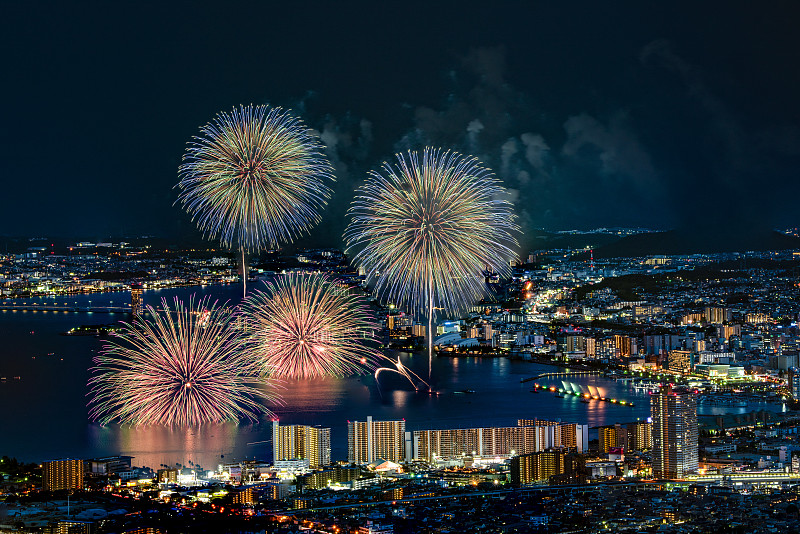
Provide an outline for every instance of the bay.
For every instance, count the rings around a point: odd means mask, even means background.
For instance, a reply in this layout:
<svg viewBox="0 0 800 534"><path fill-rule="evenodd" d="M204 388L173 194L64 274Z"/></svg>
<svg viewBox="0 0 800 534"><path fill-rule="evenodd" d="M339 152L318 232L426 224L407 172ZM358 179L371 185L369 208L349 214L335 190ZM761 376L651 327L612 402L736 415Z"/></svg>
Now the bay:
<svg viewBox="0 0 800 534"><path fill-rule="evenodd" d="M515 426L520 418L558 419L594 426L640 420L649 417L649 397L626 384L596 376L559 377L538 381L563 387L567 381L587 391L598 388L601 395L633 401L634 408L596 401L585 403L575 397L559 398L548 392L530 393L532 383L521 383L522 378L555 371L556 367L502 358L440 357L434 359L431 382L438 395L415 391L403 377L382 372L379 385L371 375L338 379L295 380L282 383L282 405L269 406L275 415L263 415L258 422L213 424L192 428L102 426L89 420L87 406L92 360L102 346L102 338L60 336L64 332L78 325L105 324L129 319L128 314L25 311L4 310L0 312L0 377L7 377L0 384L0 453L29 461L40 461L66 457L89 458L121 454L134 456L134 465L158 466L195 463L211 469L219 463L246 459L271 460L271 430L273 416L283 424L307 424L331 427L333 460L347 459L347 422L372 416L377 420L405 419L407 430L488 426ZM161 299L209 297L235 306L241 299L241 284L144 291L145 304L160 305ZM130 302L130 292L113 292L100 294L22 299L18 303L63 303L98 306L116 306ZM426 379L429 365L425 354L390 353L386 355L401 362ZM720 407L707 407L708 413L720 413ZM728 408L724 411L748 411L744 408Z"/></svg>

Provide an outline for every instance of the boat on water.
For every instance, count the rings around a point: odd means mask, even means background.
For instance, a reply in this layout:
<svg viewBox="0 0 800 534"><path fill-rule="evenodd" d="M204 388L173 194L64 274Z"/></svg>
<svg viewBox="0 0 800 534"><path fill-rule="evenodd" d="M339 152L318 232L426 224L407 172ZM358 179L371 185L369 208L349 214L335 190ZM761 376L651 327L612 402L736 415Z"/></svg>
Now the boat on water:
<svg viewBox="0 0 800 534"><path fill-rule="evenodd" d="M454 391L454 394L471 394L475 393L475 390L467 389L465 390L460 390Z"/></svg>

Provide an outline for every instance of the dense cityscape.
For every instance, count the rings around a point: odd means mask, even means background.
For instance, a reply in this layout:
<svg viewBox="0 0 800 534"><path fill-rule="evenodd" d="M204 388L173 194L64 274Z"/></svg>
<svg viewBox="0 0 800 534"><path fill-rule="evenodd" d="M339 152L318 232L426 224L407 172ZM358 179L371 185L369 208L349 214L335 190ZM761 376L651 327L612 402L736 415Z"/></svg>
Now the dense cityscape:
<svg viewBox="0 0 800 534"><path fill-rule="evenodd" d="M350 421L347 428L347 457L331 457L331 428L272 422L271 457L210 465L140 466L130 456L66 459L42 458L40 464L26 464L5 456L1 464L4 526L7 531L56 532L156 532L194 523L199 530L232 529L236 531L394 532L661 531L754 531L747 519L761 513L760 532L786 528L798 515L796 488L800 479L800 452L796 441L800 412L793 411L800 396L797 319L798 251L785 251L596 259L592 248L536 250L506 278L486 274L491 293L464 316L438 319L434 336L437 358L503 358L551 365L552 372L523 379L537 395L578 396L585 404L633 402L603 397L602 388L576 386L568 378L583 375L605 377L650 392L650 419L618 421L591 429L585 420L519 419L501 427L408 429L406 420ZM168 251L146 246L80 243L63 255L39 246L2 257L3 313L28 313L66 295L105 291L122 291L129 314L143 314L149 288L236 283L241 275L234 256L216 251ZM369 294L364 280L339 250L321 249L285 254L278 251L250 259L251 281L298 272L322 271L337 277L350 291ZM381 324L381 346L409 350L422 349L427 328L398 309L371 301ZM749 409L699 417L697 405ZM82 309L68 306L59 312L85 318ZM742 498L752 503L746 512L739 511ZM92 328L86 334L109 335ZM591 241L593 232L578 233Z"/></svg>
<svg viewBox="0 0 800 534"><path fill-rule="evenodd" d="M0 85L0 177L0 534L119 534L236 533L268 534L645 533L775 533L800 531L800 240L797 188L800 165L800 4L789 2L418 2L0 2L0 46L5 84Z"/></svg>

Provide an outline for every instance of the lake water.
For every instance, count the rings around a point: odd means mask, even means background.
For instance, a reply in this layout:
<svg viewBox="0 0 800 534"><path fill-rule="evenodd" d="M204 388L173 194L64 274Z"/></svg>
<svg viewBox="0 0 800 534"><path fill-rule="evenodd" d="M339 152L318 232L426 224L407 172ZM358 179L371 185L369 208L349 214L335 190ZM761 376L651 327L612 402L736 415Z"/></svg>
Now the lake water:
<svg viewBox="0 0 800 534"><path fill-rule="evenodd" d="M224 423L186 429L147 427L101 426L88 420L87 385L93 358L104 342L96 337L66 337L58 334L76 326L129 320L127 314L14 311L0 311L0 377L7 377L0 385L0 455L14 456L30 462L68 457L87 458L121 454L135 456L134 464L154 467L193 462L212 469L218 462L246 459L271 460L271 417L265 416L257 423ZM593 426L634 421L649 417L649 395L637 392L624 383L593 376L552 379L548 383L561 386L563 379L584 388L600 388L603 395L635 402L634 408L594 401L585 404L575 397L558 398L550 393L530 393L531 383L520 383L521 379L557 369L553 367L501 358L439 357L433 362L432 382L439 396L414 391L402 378L384 373L379 388L372 376L284 382L282 393L283 404L270 407L283 424L317 424L331 428L333 460L347 459L347 420L364 420L370 414L377 420L405 419L407 430L486 426L515 426L518 418L559 419ZM211 295L215 299L235 304L241 300L241 284L145 291L145 303L155 305L163 298ZM57 298L23 299L19 302L62 302L97 305L118 305L131 301L127 291ZM427 376L427 355L400 354L404 364L421 376ZM756 408L703 407L700 413L745 412ZM474 394L457 394L455 391L474 390Z"/></svg>

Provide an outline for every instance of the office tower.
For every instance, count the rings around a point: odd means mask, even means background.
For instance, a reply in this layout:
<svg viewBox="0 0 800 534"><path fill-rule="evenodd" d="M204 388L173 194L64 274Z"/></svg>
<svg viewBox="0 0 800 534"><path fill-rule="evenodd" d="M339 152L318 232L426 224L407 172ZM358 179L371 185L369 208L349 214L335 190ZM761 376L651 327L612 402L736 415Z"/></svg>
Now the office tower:
<svg viewBox="0 0 800 534"><path fill-rule="evenodd" d="M653 449L652 454L653 473L656 478L683 478L686 474L696 471L698 467L698 438L696 396L687 389L667 386L651 396L652 432Z"/></svg>
<svg viewBox="0 0 800 534"><path fill-rule="evenodd" d="M625 451L640 451L652 449L652 423L648 421L638 421L626 424L627 432L627 441Z"/></svg>
<svg viewBox="0 0 800 534"><path fill-rule="evenodd" d="M373 421L372 416L368 416L366 422L348 421L348 461L355 463L368 463L378 460L385 460L399 463L405 461L405 421Z"/></svg>
<svg viewBox="0 0 800 534"><path fill-rule="evenodd" d="M131 283L131 313L134 318L140 318L142 314L143 308L143 288L142 284L138 283Z"/></svg>
<svg viewBox="0 0 800 534"><path fill-rule="evenodd" d="M84 461L76 459L65 459L43 462L42 467L42 486L45 491L53 491L75 489L83 489L84 467Z"/></svg>
<svg viewBox="0 0 800 534"><path fill-rule="evenodd" d="M330 464L331 460L330 429L317 426L299 425L285 425L281 426L277 420L273 420L273 462L296 459L308 459L310 468L316 468Z"/></svg>
<svg viewBox="0 0 800 534"><path fill-rule="evenodd" d="M510 473L511 477L511 483L516 485L523 484L528 484L536 482L546 482L553 476L565 473L565 463L566 453L562 450L553 450L532 453L516 456L511 459Z"/></svg>

